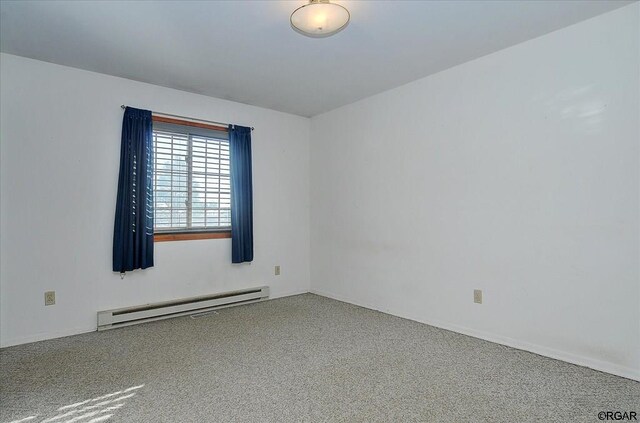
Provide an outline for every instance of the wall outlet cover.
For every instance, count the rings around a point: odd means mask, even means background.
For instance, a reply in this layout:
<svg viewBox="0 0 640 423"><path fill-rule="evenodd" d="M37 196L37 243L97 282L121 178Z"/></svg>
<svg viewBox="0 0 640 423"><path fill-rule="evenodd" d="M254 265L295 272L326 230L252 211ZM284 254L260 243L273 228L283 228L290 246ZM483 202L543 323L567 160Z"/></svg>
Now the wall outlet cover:
<svg viewBox="0 0 640 423"><path fill-rule="evenodd" d="M48 291L44 293L45 301L45 306L55 305L55 291Z"/></svg>
<svg viewBox="0 0 640 423"><path fill-rule="evenodd" d="M280 275L280 266L278 265L276 265L274 270L274 274L277 276Z"/></svg>
<svg viewBox="0 0 640 423"><path fill-rule="evenodd" d="M474 290L474 303L481 304L482 304L482 290L476 290L478 289Z"/></svg>

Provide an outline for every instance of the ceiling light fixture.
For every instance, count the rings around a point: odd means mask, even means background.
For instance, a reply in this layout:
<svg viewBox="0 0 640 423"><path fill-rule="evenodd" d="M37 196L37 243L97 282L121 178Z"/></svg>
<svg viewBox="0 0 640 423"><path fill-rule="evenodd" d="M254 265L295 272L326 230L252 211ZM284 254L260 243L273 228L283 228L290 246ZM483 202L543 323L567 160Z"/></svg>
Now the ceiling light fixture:
<svg viewBox="0 0 640 423"><path fill-rule="evenodd" d="M328 0L309 0L309 3L298 8L291 15L290 20L292 28L305 36L317 38L327 37L335 34L345 28L349 22L350 18L350 13L346 8L338 4L332 3Z"/></svg>

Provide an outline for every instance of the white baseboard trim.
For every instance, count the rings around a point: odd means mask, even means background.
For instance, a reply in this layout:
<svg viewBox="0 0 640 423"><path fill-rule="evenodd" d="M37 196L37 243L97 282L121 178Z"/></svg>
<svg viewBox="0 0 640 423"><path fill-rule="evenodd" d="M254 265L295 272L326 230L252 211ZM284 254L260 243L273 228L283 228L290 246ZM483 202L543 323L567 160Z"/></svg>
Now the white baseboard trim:
<svg viewBox="0 0 640 423"><path fill-rule="evenodd" d="M527 342L465 327L445 322L434 320L427 320L413 316L404 313L380 308L380 307L353 300L339 295L316 289L310 289L311 293L366 308L436 327L522 350L584 367L638 381L640 381L640 370L635 369L608 362L603 361Z"/></svg>
<svg viewBox="0 0 640 423"><path fill-rule="evenodd" d="M10 347L30 343L76 335L97 331L97 322L96 326L88 327L81 327L50 332L46 332L34 334L22 337L12 338L5 340L3 338L0 348ZM266 301L274 299L303 294L310 292L306 289L302 290L286 291L270 296Z"/></svg>
<svg viewBox="0 0 640 423"><path fill-rule="evenodd" d="M307 288L303 290L286 291L282 293L277 293L276 295L272 295L267 299L269 300L281 298L298 295L306 294L310 292Z"/></svg>
<svg viewBox="0 0 640 423"><path fill-rule="evenodd" d="M19 345L41 341L48 340L81 334L96 331L97 327L94 326L90 328L84 327L75 328L57 331L38 333L22 337L13 338L3 341L0 348L4 348Z"/></svg>

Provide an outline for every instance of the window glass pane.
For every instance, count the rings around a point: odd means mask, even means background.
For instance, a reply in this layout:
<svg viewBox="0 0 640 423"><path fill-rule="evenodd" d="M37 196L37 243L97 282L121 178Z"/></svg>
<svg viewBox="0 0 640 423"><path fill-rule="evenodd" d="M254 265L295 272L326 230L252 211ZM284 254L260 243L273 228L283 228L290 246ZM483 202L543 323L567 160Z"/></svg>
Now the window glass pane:
<svg viewBox="0 0 640 423"><path fill-rule="evenodd" d="M230 206L229 151L228 140L193 135L189 135L189 127L184 126L186 132L171 132L167 130L154 130L153 138L154 144L154 205L155 225L158 230L178 231L226 228L230 227Z"/></svg>

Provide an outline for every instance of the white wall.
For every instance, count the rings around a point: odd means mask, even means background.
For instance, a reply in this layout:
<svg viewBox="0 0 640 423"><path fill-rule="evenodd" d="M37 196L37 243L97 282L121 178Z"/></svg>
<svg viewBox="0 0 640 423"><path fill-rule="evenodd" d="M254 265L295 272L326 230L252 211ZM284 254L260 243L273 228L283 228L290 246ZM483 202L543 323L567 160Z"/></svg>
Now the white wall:
<svg viewBox="0 0 640 423"><path fill-rule="evenodd" d="M0 58L1 203L0 342L3 346L94 330L99 310L269 284L274 297L309 291L309 119L269 110L3 54ZM250 265L231 265L230 239L156 243L155 268L128 273L124 280L110 270L122 116L121 104L192 117L253 126L255 261ZM57 305L45 307L43 292L55 289ZM282 265L282 276L272 276L275 264Z"/></svg>
<svg viewBox="0 0 640 423"><path fill-rule="evenodd" d="M325 295L629 377L640 378L639 125L639 3L615 11L312 118L311 155L311 218L312 290ZM473 288L484 290L484 305L473 304Z"/></svg>

